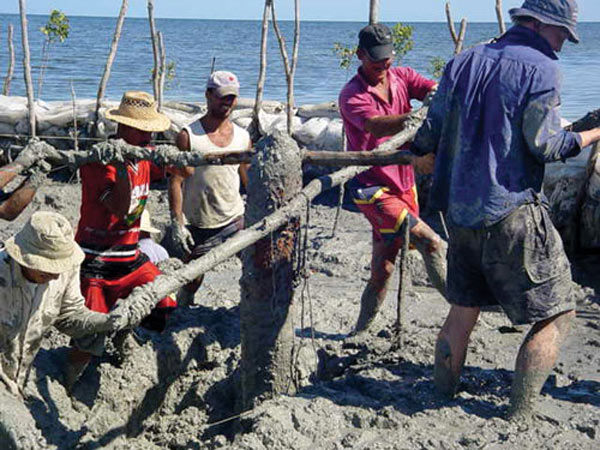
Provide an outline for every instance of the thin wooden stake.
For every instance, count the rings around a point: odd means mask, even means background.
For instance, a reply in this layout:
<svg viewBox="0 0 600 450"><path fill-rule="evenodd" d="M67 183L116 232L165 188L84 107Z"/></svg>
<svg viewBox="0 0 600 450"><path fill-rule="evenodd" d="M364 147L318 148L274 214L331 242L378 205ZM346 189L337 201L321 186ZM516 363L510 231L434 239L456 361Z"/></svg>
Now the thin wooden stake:
<svg viewBox="0 0 600 450"><path fill-rule="evenodd" d="M500 34L504 34L506 32L506 28L503 15L503 9L502 0L496 0L496 7L495 7L497 19L499 27L499 32Z"/></svg>
<svg viewBox="0 0 600 450"><path fill-rule="evenodd" d="M369 24L374 24L379 22L379 0L370 0L369 15Z"/></svg>
<svg viewBox="0 0 600 450"><path fill-rule="evenodd" d="M98 91L95 113L95 120L94 131L97 131L99 119L99 112L109 78L113 62L116 54L124 20L128 7L128 0L122 0L122 3L117 22L111 45L111 47Z"/></svg>
<svg viewBox="0 0 600 450"><path fill-rule="evenodd" d="M265 5L263 14L261 40L260 61L259 75L257 83L257 88L253 116L253 127L258 135L259 128L259 114L262 104L265 80L266 79L267 57L267 49L268 31L269 19L271 12L272 0L265 0Z"/></svg>
<svg viewBox="0 0 600 450"><path fill-rule="evenodd" d="M154 67L152 75L153 88L153 92L155 100L158 101L159 93L159 52L157 39L156 34L156 29L154 15L154 0L148 0L147 5L149 22L150 30L151 41L153 53L153 57Z"/></svg>
<svg viewBox="0 0 600 450"><path fill-rule="evenodd" d="M452 40L455 46L456 47L458 40L458 36L455 28L454 23L451 12L450 2L446 2L445 7L446 17L447 19L447 23Z"/></svg>
<svg viewBox="0 0 600 450"><path fill-rule="evenodd" d="M396 337L395 342L396 348L400 349L403 348L404 342L404 336L403 309L406 302L406 299L411 286L411 282L410 271L408 265L408 256L410 241L410 221L408 216L404 219L403 230L403 242L401 252L399 267L399 285L397 299L397 315L395 327Z"/></svg>
<svg viewBox="0 0 600 450"><path fill-rule="evenodd" d="M462 52L463 48L467 25L467 19L462 17L460 31L459 30L458 40L455 49L455 54L457 55Z"/></svg>
<svg viewBox="0 0 600 450"><path fill-rule="evenodd" d="M26 0L19 0L19 4L21 24L21 32L23 52L23 56L24 76L28 101L30 132L32 137L36 137L36 123L35 104L33 88L33 83L31 73L30 52L28 38L28 24L26 14Z"/></svg>
<svg viewBox="0 0 600 450"><path fill-rule="evenodd" d="M160 72L159 85L158 110L160 111L162 107L163 103L164 95L164 89L167 69L166 60L166 51L164 42L162 32L158 31L158 41L160 56Z"/></svg>
<svg viewBox="0 0 600 450"><path fill-rule="evenodd" d="M3 90L3 95L9 96L10 92L10 86L14 73L15 58L15 54L13 40L13 25L9 23L8 28L8 36L7 36L9 56L9 62L6 76L4 81Z"/></svg>

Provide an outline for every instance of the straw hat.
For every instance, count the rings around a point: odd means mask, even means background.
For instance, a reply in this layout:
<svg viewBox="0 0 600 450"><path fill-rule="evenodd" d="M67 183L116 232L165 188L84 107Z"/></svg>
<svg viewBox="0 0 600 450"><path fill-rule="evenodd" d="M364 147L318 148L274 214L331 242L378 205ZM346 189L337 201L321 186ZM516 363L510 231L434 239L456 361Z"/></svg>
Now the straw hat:
<svg viewBox="0 0 600 450"><path fill-rule="evenodd" d="M171 122L167 116L158 112L156 103L153 96L145 92L139 91L126 91L123 96L120 104L118 108L112 108L105 113L105 117L110 120L144 131L151 132L160 132L169 129Z"/></svg>
<svg viewBox="0 0 600 450"><path fill-rule="evenodd" d="M10 256L20 264L29 268L53 274L59 274L69 270L78 265L84 260L84 253L74 240L73 230L67 219L58 213L41 211L33 214L21 230L14 236L8 239L5 243L6 250Z"/></svg>
<svg viewBox="0 0 600 450"><path fill-rule="evenodd" d="M160 230L152 226L150 215L147 209L144 209L141 216L140 227L140 231L144 231L150 233L160 233Z"/></svg>

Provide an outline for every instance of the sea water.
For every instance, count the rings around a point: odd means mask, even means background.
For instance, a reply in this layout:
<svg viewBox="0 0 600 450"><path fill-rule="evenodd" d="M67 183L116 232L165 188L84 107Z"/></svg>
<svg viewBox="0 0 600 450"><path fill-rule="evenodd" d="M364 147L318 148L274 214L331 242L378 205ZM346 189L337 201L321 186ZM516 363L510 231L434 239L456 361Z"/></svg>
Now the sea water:
<svg viewBox="0 0 600 450"><path fill-rule="evenodd" d="M157 29L163 33L168 62L174 62L174 78L168 82L164 98L191 101L203 101L205 83L214 57L216 70L231 70L239 76L242 97L255 97L258 74L261 25L258 21L176 19L156 19ZM78 98L95 98L108 54L117 18L85 17L70 17L71 32L65 43L51 44L49 64L44 76L41 96L42 100L71 100L71 83ZM336 99L339 91L356 70L356 59L348 71L340 67L339 58L332 53L335 42L351 47L356 44L358 31L365 24L356 22L307 22L301 23L298 67L295 80L295 96L297 104L319 103ZM562 94L562 113L567 119L575 120L590 110L600 108L600 23L580 23L581 45L565 44L559 63L564 75ZM106 93L107 98L118 100L124 90L137 89L151 91L151 72L153 60L148 21L141 18L126 18ZM413 27L414 49L399 61L431 77L431 61L435 56L448 60L453 54L453 46L445 23L406 23ZM11 88L11 95L24 95L19 17L15 15L0 15L0 83L5 78L8 56L6 40L8 23L15 27L16 68ZM280 51L272 30L269 35L267 78L265 88L265 99L285 101L287 89ZM47 17L31 15L29 19L29 36L36 97L44 36L38 29L45 24ZM499 31L496 23L468 23L465 45L469 46L493 38ZM285 21L281 24L290 57L293 38L293 22Z"/></svg>

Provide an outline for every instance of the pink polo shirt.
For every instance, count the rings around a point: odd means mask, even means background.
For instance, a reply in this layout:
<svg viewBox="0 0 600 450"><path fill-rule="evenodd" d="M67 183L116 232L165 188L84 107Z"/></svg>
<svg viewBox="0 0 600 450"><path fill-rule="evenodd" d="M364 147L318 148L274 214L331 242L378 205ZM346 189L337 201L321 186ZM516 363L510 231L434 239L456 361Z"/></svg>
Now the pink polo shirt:
<svg viewBox="0 0 600 450"><path fill-rule="evenodd" d="M388 77L390 85L390 103L381 98L376 89L368 84L359 71L345 86L342 90L339 97L339 106L345 128L349 151L371 150L390 138L390 136L377 138L364 129L365 121L371 117L403 114L411 111L410 99L423 100L436 82L420 75L410 67L391 67L388 72ZM373 167L357 176L358 181L366 186L384 185L397 192L405 192L413 187L415 181L413 168L409 165L390 165ZM409 148L408 144L401 148Z"/></svg>

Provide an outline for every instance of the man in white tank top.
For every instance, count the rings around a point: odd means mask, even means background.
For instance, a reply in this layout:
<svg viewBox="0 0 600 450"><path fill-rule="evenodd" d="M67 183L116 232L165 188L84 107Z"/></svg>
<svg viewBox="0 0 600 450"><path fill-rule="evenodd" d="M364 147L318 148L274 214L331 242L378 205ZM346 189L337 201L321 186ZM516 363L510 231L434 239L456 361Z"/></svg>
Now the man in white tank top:
<svg viewBox="0 0 600 450"><path fill-rule="evenodd" d="M186 262L199 257L223 242L230 236L243 228L244 204L240 194L240 180L245 186L247 179L247 164L191 167L186 167L177 171L169 180L169 200L172 220L171 231L173 239L183 254ZM215 71L209 78L206 89L207 113L197 121L183 128L178 135L176 142L179 149L183 151L213 152L226 152L251 149L252 145L248 132L231 121L230 116L235 106L239 92L239 82L233 73L225 71ZM201 276L182 290L178 296L184 304L190 303L203 278Z"/></svg>

